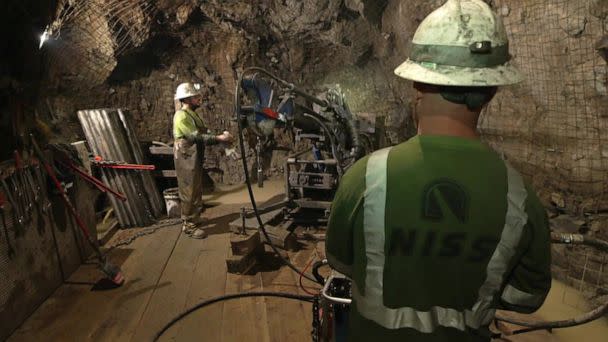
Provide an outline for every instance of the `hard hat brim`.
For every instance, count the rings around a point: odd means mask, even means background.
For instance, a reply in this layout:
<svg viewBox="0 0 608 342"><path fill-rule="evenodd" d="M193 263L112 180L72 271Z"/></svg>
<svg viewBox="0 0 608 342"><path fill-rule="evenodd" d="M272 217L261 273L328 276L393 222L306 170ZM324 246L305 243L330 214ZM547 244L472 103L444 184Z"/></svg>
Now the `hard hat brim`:
<svg viewBox="0 0 608 342"><path fill-rule="evenodd" d="M489 68L477 68L449 66L429 63L422 64L409 59L394 69L394 73L398 76L412 81L435 85L481 87L511 85L523 81L523 75L513 66L508 63L503 65Z"/></svg>
<svg viewBox="0 0 608 342"><path fill-rule="evenodd" d="M178 95L174 96L174 100L181 100L186 99L191 97L202 96L202 94L198 93L194 94L192 94Z"/></svg>

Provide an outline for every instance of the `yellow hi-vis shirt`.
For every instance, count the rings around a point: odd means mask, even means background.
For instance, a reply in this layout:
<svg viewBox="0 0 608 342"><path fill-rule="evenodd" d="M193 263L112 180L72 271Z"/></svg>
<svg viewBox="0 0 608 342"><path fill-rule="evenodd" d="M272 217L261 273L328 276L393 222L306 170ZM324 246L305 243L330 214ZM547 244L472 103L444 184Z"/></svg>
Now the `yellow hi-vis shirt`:
<svg viewBox="0 0 608 342"><path fill-rule="evenodd" d="M217 142L215 136L211 134L207 134L207 128L203 121L197 113L190 109L187 108L179 110L174 114L173 123L173 134L174 140L183 139L200 142L207 144L212 144Z"/></svg>

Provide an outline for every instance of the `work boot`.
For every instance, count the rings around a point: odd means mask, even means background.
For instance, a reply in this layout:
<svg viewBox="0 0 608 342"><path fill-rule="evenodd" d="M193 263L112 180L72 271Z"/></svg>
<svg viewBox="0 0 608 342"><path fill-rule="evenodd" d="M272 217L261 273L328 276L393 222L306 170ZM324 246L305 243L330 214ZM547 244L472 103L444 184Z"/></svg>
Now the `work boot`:
<svg viewBox="0 0 608 342"><path fill-rule="evenodd" d="M183 221L182 230L182 231L186 233L190 233L196 228L200 226L204 226L207 222L208 221L204 218L199 216L195 216L193 217Z"/></svg>
<svg viewBox="0 0 608 342"><path fill-rule="evenodd" d="M202 226L206 224L208 220L205 218L201 216L195 216L190 220L188 221L198 226Z"/></svg>
<svg viewBox="0 0 608 342"><path fill-rule="evenodd" d="M202 229L201 228L197 228L195 229L188 235L192 238L198 239L202 239L206 238L208 234Z"/></svg>
<svg viewBox="0 0 608 342"><path fill-rule="evenodd" d="M194 223L188 221L184 221L182 225L182 232L183 232L189 235L190 234L196 229L198 225Z"/></svg>

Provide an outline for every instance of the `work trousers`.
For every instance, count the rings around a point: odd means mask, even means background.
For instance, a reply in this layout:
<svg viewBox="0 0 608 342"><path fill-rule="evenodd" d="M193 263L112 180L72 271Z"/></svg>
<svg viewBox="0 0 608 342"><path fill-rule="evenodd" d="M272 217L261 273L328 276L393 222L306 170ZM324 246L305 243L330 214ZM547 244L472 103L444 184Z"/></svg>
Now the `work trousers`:
<svg viewBox="0 0 608 342"><path fill-rule="evenodd" d="M181 217L183 222L192 222L197 219L203 210L202 193L203 162L204 160L204 147L202 143L193 143L183 139L177 139L174 144L174 161L177 177L178 187L181 209Z"/></svg>

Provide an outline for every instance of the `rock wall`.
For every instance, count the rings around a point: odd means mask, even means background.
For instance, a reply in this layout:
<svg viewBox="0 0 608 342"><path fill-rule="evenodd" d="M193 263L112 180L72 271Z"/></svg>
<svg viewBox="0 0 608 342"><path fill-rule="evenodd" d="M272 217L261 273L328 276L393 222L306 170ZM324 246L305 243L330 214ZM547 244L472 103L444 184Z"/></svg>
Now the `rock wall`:
<svg viewBox="0 0 608 342"><path fill-rule="evenodd" d="M203 3L192 1L157 3L162 26L143 48L117 58L117 65L103 84L84 85L56 75L49 80L49 106L58 119L58 127L64 136L76 137L81 136L75 114L77 109L100 107L121 107L131 110L138 136L143 140L171 141L171 122L174 111L173 92L178 83L189 81L203 83L205 104L199 111L209 128L217 132L227 129L236 134L236 125L232 120L237 73L247 66L261 66L292 82L299 84L314 93L328 86L339 84L345 89L352 111L388 117L389 139L394 143L404 140L407 106L403 96L387 78L392 78L392 65L387 65L380 57L389 53L390 36L380 31L382 10L388 3L363 1L260 1L245 2L239 1L207 1ZM238 162L223 157L221 148L211 148L207 155L208 167L224 169L224 175L217 180L227 183L242 182L242 174Z"/></svg>
<svg viewBox="0 0 608 342"><path fill-rule="evenodd" d="M75 118L75 110L96 107L121 107L130 109L136 123L138 136L144 140L170 141L171 116L174 110L172 93L179 82L192 81L204 83L205 105L200 112L212 130L236 130L231 120L236 75L246 66L262 66L314 92L328 85L339 83L345 91L353 111L386 116L388 142L396 143L413 134L409 111L410 84L394 76L392 70L408 56L410 39L420 21L444 1L353 0L305 1L258 0L246 2L213 0L203 1L157 1L153 20L136 20L131 25L147 27L139 37L148 37L141 46L121 55L113 55L103 72L96 72L94 77L84 72L83 61L91 60L91 53L111 44L106 42L111 30L107 23L96 25L102 28L100 37L93 40L84 34L78 42L79 49L65 50L66 57L80 50L83 58L71 58L69 65L51 48L45 92L48 96L37 107L40 114L49 113L61 135L73 140L82 135ZM539 190L546 204L553 203L574 214L602 210L608 205L606 195L608 152L604 151L608 102L606 62L595 49L595 43L608 31L606 3L598 0L572 1L537 1L516 4L501 0L489 1L503 18L510 36L514 61L525 73L527 80L521 85L503 89L484 114L480 126L486 140L515 164ZM240 181L238 168L228 167L226 182ZM90 80L77 83L73 75ZM226 163L216 152L217 164ZM71 74L56 70L73 70Z"/></svg>
<svg viewBox="0 0 608 342"><path fill-rule="evenodd" d="M552 229L563 232L584 234L608 241L608 219L604 213L608 207L606 188L608 181L608 154L604 142L608 137L608 93L606 89L608 82L606 61L597 49L597 42L608 33L608 2L599 0L567 1L531 1L519 2L496 0L491 3L504 20L509 36L514 62L523 72L526 78L522 84L503 89L485 112L479 125L486 141L514 164L532 184L548 207L552 209ZM608 261L605 255L591 248L553 246L553 276L571 285L599 303L608 301Z"/></svg>
<svg viewBox="0 0 608 342"><path fill-rule="evenodd" d="M172 95L177 83L193 80L204 84L205 106L200 112L212 130L235 130L232 111L236 75L246 66L261 66L314 92L338 82L345 91L354 112L386 116L388 142L396 143L413 134L409 111L410 83L393 76L393 69L408 56L410 41L417 26L427 14L442 4L443 0L421 1L366 1L362 0L298 1L260 0L248 1L202 1L157 1L154 24L146 31L152 36L139 48L115 57L116 65L109 74L100 74L106 82L77 83L65 74L49 74L46 93L50 95L39 112L46 112L49 106L64 136L76 137L81 135L75 119L75 111L82 108L117 106L130 109L137 124L138 135L144 140L170 141L171 116L174 110ZM523 84L502 89L482 117L480 128L488 142L513 162L537 188L546 204L552 203L573 214L607 209L608 152L605 148L608 103L606 62L596 50L596 42L607 34L607 4L601 0L512 2L494 0L488 1L503 18L510 36L514 63L520 67L528 79ZM218 151L214 158L228 168L224 182L240 182L240 172L219 156ZM85 45L81 50L86 57L92 49ZM76 58L72 70L80 70ZM88 42L92 46L99 44L98 40Z"/></svg>
<svg viewBox="0 0 608 342"><path fill-rule="evenodd" d="M528 177L547 204L551 203L573 214L591 213L608 209L608 198L606 194L608 159L608 151L604 142L608 137L608 119L607 64L596 49L596 44L608 31L608 4L604 1L592 0L576 1L546 1L516 2L499 0L492 3L503 18L511 40L511 48L515 63L524 73L526 80L520 85L503 89L489 107L480 124L480 128L491 145L502 152Z"/></svg>

